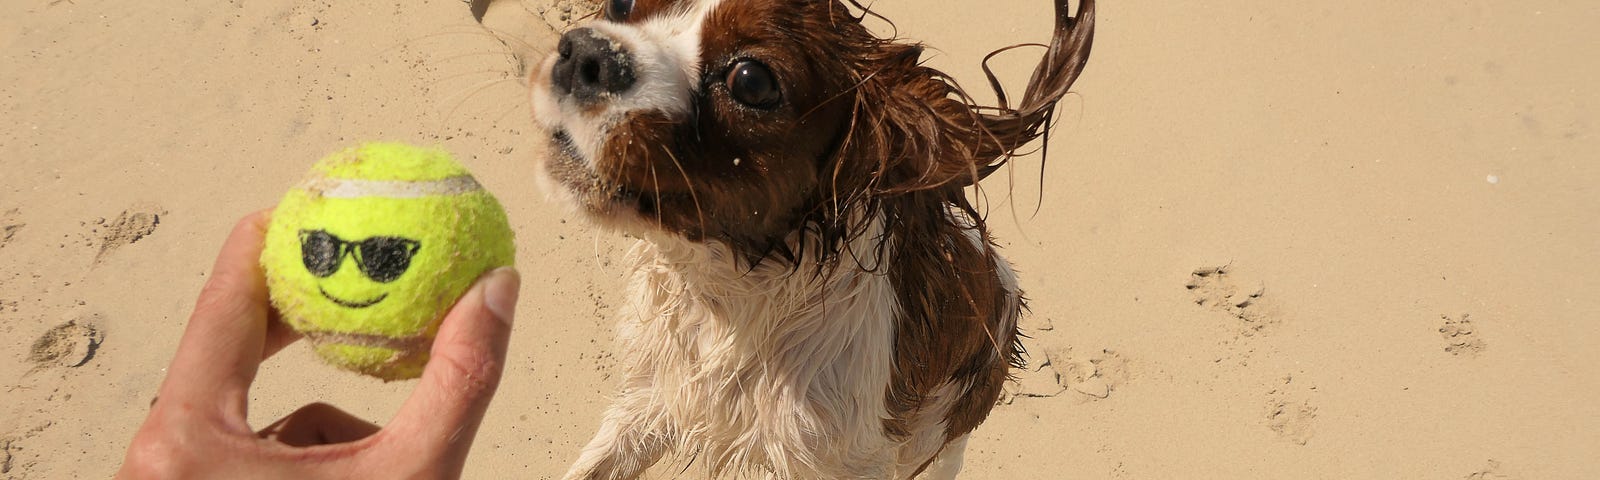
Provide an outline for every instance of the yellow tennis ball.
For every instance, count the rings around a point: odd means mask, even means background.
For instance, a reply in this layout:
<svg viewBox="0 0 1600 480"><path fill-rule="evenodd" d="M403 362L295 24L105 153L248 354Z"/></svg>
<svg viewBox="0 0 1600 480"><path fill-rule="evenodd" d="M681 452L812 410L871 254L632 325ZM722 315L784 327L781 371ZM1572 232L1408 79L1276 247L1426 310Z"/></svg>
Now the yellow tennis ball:
<svg viewBox="0 0 1600 480"><path fill-rule="evenodd" d="M514 237L500 203L445 151L394 143L369 143L332 154L315 164L307 178L288 192L273 213L261 259L272 302L287 323L306 337L321 357L331 364L387 380L419 377L443 316L483 272L514 263Z"/></svg>

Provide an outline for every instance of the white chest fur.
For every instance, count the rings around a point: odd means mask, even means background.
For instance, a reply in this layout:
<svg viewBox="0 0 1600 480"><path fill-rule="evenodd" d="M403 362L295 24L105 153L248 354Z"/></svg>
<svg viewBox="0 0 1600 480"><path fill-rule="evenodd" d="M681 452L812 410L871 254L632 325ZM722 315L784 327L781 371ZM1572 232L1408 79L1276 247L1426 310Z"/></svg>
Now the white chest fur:
<svg viewBox="0 0 1600 480"><path fill-rule="evenodd" d="M645 421L664 428L679 453L692 453L715 469L768 468L786 478L885 478L892 475L898 445L885 438L882 421L887 415L884 396L891 373L896 296L887 275L860 270L848 254L839 268L819 273L806 267L796 271L775 262L751 269L735 267L722 253L705 246L641 241L630 254L635 266L629 286L630 301L622 308L621 336L630 378L625 380L623 396L648 395L648 401L636 403L650 410ZM873 251L869 242L861 242L857 258ZM876 258L858 258L865 265L874 265Z"/></svg>

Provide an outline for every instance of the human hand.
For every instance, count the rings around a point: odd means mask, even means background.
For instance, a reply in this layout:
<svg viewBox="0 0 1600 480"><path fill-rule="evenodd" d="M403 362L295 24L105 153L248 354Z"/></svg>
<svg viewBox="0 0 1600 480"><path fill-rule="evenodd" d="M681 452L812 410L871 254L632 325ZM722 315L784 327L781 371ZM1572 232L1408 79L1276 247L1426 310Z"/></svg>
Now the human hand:
<svg viewBox="0 0 1600 480"><path fill-rule="evenodd" d="M201 292L177 352L147 418L132 441L117 478L458 478L473 440L501 377L520 283L519 275L509 267L489 272L467 291L445 318L431 350L431 359L414 391L388 426L380 428L323 403L308 405L256 433L247 423L248 390L262 361L299 337L276 318L268 303L264 276L258 261L269 213L262 211L240 220L224 244L209 280Z"/></svg>

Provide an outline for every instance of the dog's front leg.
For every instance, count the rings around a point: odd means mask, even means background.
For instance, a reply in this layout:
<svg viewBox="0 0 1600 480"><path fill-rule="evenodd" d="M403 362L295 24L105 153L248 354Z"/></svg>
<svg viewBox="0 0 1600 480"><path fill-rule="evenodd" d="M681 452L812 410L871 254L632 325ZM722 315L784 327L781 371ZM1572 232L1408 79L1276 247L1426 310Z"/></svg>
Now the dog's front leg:
<svg viewBox="0 0 1600 480"><path fill-rule="evenodd" d="M599 429L564 478L568 480L623 480L636 478L660 459L669 447L670 427L660 413L660 407L650 400L654 396L650 388L637 388L623 392L608 410Z"/></svg>
<svg viewBox="0 0 1600 480"><path fill-rule="evenodd" d="M920 476L919 480L954 480L962 468L967 441L970 434L965 434L947 443L934 458L926 471Z"/></svg>

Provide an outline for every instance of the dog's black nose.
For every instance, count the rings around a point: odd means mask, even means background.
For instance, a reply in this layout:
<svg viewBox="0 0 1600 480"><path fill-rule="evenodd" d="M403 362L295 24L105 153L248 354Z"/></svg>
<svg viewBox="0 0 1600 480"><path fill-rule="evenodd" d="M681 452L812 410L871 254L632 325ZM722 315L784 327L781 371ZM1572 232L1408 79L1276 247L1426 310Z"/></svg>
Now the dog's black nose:
<svg viewBox="0 0 1600 480"><path fill-rule="evenodd" d="M553 68L552 81L558 93L567 94L582 102L594 101L604 94L617 94L629 89L636 81L631 55L616 42L592 28L580 28L568 32L561 38L558 47L558 58Z"/></svg>

